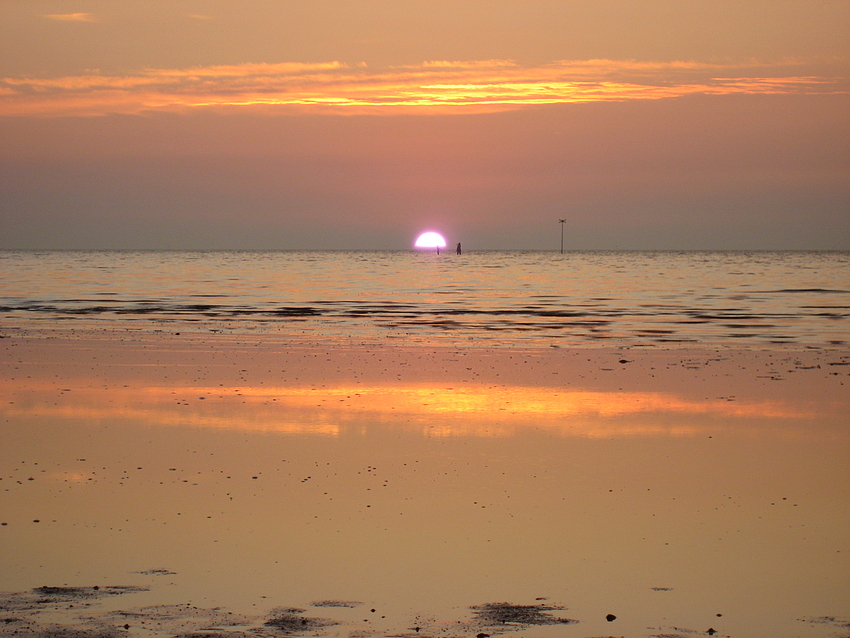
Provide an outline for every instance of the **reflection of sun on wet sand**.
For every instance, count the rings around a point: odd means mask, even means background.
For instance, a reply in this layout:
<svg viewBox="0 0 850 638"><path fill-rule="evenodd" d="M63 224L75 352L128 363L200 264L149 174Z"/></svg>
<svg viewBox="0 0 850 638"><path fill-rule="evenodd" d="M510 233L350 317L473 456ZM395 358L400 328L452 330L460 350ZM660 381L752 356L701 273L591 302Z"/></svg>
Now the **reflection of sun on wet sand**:
<svg viewBox="0 0 850 638"><path fill-rule="evenodd" d="M339 436L352 424L367 418L384 423L391 414L394 427L425 428L430 436L510 436L519 428L544 429L568 437L691 435L718 428L717 419L733 420L737 425L746 420L770 418L799 421L816 416L814 406L793 404L783 400L736 400L724 397L698 400L663 392L636 392L569 390L551 388L466 384L459 388L447 388L427 383L322 387L193 386L176 389L172 386L121 388L76 387L63 390L62 402L16 401L17 393L5 391L9 416L23 418L33 415L93 421L116 419L151 422L163 426L186 426L264 431L271 432ZM668 424L638 418L648 415L676 415L693 417L688 421ZM30 396L53 397L55 386L28 384L25 391Z"/></svg>
<svg viewBox="0 0 850 638"><path fill-rule="evenodd" d="M425 428L430 436L500 436L531 426L567 436L626 436L688 435L725 427L752 427L757 420L774 419L770 428L841 414L847 394L840 384L848 357L815 351L763 353L745 351L633 350L625 360L613 349L587 349L569 353L547 350L472 350L389 347L316 347L237 340L166 337L152 340L110 341L35 342L35 361L27 363L26 343L20 349L22 371L53 364L56 374L13 374L0 389L0 397L10 417L52 416L65 419L142 421L164 425L335 435L364 420L392 427ZM786 392L790 381L795 392Z"/></svg>
<svg viewBox="0 0 850 638"><path fill-rule="evenodd" d="M0 603L0 635L39 638L109 638L153 636L474 636L525 631L529 636L694 635L815 637L842 630L849 614L837 583L845 582L850 440L846 427L850 354L840 350L646 349L492 349L274 341L268 337L135 334L118 339L84 332L46 340L36 334L0 340L2 444L0 448L0 591L6 591Z"/></svg>

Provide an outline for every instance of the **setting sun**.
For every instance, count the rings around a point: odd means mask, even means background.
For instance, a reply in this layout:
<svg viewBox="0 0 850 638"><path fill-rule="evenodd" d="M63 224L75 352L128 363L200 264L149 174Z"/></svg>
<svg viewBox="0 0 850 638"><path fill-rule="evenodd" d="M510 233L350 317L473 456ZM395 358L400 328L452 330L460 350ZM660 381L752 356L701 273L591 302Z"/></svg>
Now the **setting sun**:
<svg viewBox="0 0 850 638"><path fill-rule="evenodd" d="M421 234L417 239L415 243L415 248L444 248L446 245L446 240L438 233L433 231L429 231Z"/></svg>

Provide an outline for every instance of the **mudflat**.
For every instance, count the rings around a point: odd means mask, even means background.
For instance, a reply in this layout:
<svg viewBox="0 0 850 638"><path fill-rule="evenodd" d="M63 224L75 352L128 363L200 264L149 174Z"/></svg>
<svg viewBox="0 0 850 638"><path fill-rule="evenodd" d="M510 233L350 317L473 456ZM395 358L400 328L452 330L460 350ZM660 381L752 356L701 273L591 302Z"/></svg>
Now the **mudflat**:
<svg viewBox="0 0 850 638"><path fill-rule="evenodd" d="M382 344L262 335L56 329L21 331L0 339L0 504L0 635L220 635L473 636L517 631L536 636L830 636L848 632L850 577L850 429L850 352L845 348L759 347L597 346L566 348L477 347L388 341Z"/></svg>

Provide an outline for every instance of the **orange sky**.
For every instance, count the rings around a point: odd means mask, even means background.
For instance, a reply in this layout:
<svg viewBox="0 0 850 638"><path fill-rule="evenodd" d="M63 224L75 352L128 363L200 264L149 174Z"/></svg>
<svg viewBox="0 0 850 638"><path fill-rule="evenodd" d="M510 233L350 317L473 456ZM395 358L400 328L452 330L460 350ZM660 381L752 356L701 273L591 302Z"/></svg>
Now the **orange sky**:
<svg viewBox="0 0 850 638"><path fill-rule="evenodd" d="M569 218L567 248L850 248L850 117L850 3L839 1L549 1L545 0L234 2L0 0L0 247L408 248L417 229L433 226L470 248L557 249L557 218Z"/></svg>

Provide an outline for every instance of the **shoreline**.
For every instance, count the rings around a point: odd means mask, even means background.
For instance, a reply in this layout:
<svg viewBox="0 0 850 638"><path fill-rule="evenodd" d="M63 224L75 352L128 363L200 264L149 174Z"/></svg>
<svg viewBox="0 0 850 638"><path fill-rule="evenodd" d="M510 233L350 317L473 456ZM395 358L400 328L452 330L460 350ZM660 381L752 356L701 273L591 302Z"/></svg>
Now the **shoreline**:
<svg viewBox="0 0 850 638"><path fill-rule="evenodd" d="M753 379L805 381L801 387L811 392L813 380L828 383L837 392L850 393L843 381L850 376L850 347L845 345L801 346L793 344L715 344L673 343L617 344L603 342L544 347L436 340L430 343L410 342L401 338L370 341L299 335L237 334L170 331L57 328L39 328L5 332L0 338L3 356L0 364L10 364L9 358L17 353L37 364L75 365L81 362L63 357L62 350L102 350L108 358L97 365L175 365L183 355L200 357L194 365L241 365L240 360L257 368L256 372L273 376L269 368L262 368L297 353L302 360L298 365L311 380L346 379L346 374L391 381L396 377L457 379L468 377L453 355L462 355L479 366L474 373L482 381L502 382L500 368L511 380L522 380L526 385L590 383L588 374L614 371L613 382L601 381L605 386L623 382L629 376L632 384L647 375L646 383L684 385L700 376L700 372L710 372L712 377L738 375ZM562 377L554 380L518 365L519 361L554 367ZM309 363L306 352L321 354L326 360ZM374 366L381 357L388 357L386 365ZM676 375L664 374L670 366L676 366ZM715 364L711 370L704 369L707 364Z"/></svg>

